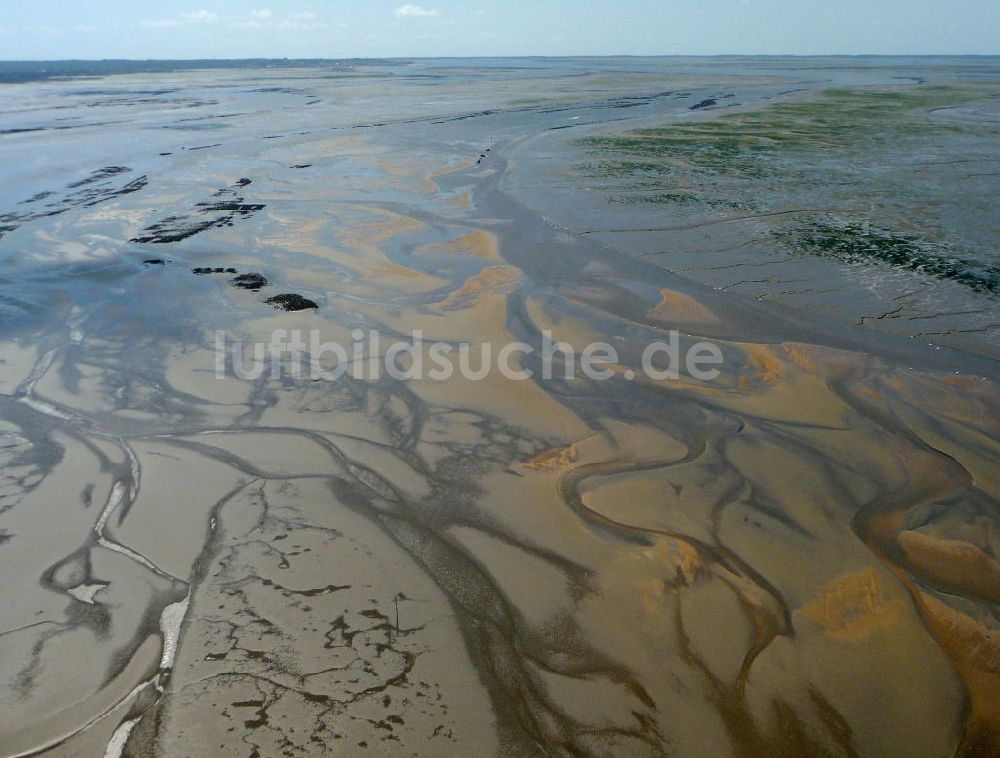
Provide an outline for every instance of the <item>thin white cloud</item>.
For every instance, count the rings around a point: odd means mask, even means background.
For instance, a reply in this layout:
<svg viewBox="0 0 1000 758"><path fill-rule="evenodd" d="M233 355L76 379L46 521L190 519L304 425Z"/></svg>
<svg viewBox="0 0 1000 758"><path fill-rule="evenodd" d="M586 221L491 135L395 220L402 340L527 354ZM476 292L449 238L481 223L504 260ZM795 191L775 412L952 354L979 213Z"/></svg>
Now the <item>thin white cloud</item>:
<svg viewBox="0 0 1000 758"><path fill-rule="evenodd" d="M206 10L199 10L193 12L182 14L181 19L184 21L192 23L208 23L216 21L218 17L218 14L214 12Z"/></svg>
<svg viewBox="0 0 1000 758"><path fill-rule="evenodd" d="M269 29L285 31L311 31L327 28L326 24L318 21L316 15L307 11L292 13L285 18L276 18L271 10L267 9L250 10L249 16L239 17L231 17L224 19L231 28L256 29Z"/></svg>
<svg viewBox="0 0 1000 758"><path fill-rule="evenodd" d="M435 17L440 16L440 12L436 9L431 9L425 8L419 5L411 4L405 4L395 9L394 14L396 18Z"/></svg>
<svg viewBox="0 0 1000 758"><path fill-rule="evenodd" d="M278 24L278 28L283 29L297 31L307 31L327 28L326 24L318 21L316 14L308 11L302 11L289 14L288 18L283 20Z"/></svg>
<svg viewBox="0 0 1000 758"><path fill-rule="evenodd" d="M206 24L218 21L233 29L269 29L285 31L312 31L328 28L327 24L320 22L315 14L308 11L294 12L283 18L276 17L271 9L250 9L245 16L221 16L214 11L200 10L182 14L174 18L164 19L152 19L141 21L140 26L147 28L168 28L196 24Z"/></svg>
<svg viewBox="0 0 1000 758"><path fill-rule="evenodd" d="M206 10L199 10L194 12L184 13L177 17L168 19L154 19L144 20L140 22L140 26L148 28L169 28L181 26L183 24L202 24L215 22L218 18L218 14L214 12Z"/></svg>

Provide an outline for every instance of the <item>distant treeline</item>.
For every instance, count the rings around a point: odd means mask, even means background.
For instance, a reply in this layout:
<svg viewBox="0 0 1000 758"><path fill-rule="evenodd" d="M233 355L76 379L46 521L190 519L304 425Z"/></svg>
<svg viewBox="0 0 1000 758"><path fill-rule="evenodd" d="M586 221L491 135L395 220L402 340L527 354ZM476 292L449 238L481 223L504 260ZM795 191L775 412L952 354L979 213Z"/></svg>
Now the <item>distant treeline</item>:
<svg viewBox="0 0 1000 758"><path fill-rule="evenodd" d="M117 74L146 73L160 73L193 70L216 69L251 69L310 68L351 69L357 66L398 62L394 61L358 59L345 60L325 59L241 59L235 60L206 59L202 60L73 60L51 61L0 61L0 83L15 83L84 77L99 77Z"/></svg>

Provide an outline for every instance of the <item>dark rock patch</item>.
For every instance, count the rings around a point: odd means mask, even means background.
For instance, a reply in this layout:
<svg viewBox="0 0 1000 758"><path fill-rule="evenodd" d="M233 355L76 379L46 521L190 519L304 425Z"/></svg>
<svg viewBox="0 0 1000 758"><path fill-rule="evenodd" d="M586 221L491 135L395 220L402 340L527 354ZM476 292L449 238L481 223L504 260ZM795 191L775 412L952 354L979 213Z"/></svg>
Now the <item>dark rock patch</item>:
<svg viewBox="0 0 1000 758"><path fill-rule="evenodd" d="M291 166L291 168L296 169L303 169L308 168L312 166L312 164L299 164Z"/></svg>
<svg viewBox="0 0 1000 758"><path fill-rule="evenodd" d="M713 98L708 98L704 100L689 107L689 110L697 110L713 106L717 104L717 100Z"/></svg>
<svg viewBox="0 0 1000 758"><path fill-rule="evenodd" d="M262 288L268 285L268 280L262 275L258 273L247 273L235 277L228 282L234 287L257 292Z"/></svg>
<svg viewBox="0 0 1000 758"><path fill-rule="evenodd" d="M32 197L22 201L18 204L28 204L32 203L37 202L51 196L56 193L50 191L42 191L33 196Z"/></svg>
<svg viewBox="0 0 1000 758"><path fill-rule="evenodd" d="M212 274L220 274L225 273L236 274L236 268L226 267L197 267L192 269L192 273L199 275Z"/></svg>
<svg viewBox="0 0 1000 758"><path fill-rule="evenodd" d="M133 238L131 242L162 244L180 241L212 228L232 226L237 218L249 218L266 206L262 204L246 203L243 197L237 194L236 188L245 187L251 180L243 178L230 186L216 191L212 197L231 197L231 199L198 203L192 213L179 216L169 216L144 229L141 234Z"/></svg>
<svg viewBox="0 0 1000 758"><path fill-rule="evenodd" d="M235 201L227 201L215 203L201 203L196 207L205 209L205 212L223 211L229 213L246 217L255 213L264 208L266 206L262 204L243 203L241 198Z"/></svg>
<svg viewBox="0 0 1000 758"><path fill-rule="evenodd" d="M115 166L111 166L102 168L93 172L82 180L68 184L66 188L76 188L104 180L116 175L130 171L129 167Z"/></svg>
<svg viewBox="0 0 1000 758"><path fill-rule="evenodd" d="M160 266L165 265L165 261L163 259L155 258L153 259L147 259L142 262L146 265L158 265Z"/></svg>
<svg viewBox="0 0 1000 758"><path fill-rule="evenodd" d="M283 86L264 86L247 90L247 92L254 93L277 93L297 95L306 94L302 89Z"/></svg>
<svg viewBox="0 0 1000 758"><path fill-rule="evenodd" d="M28 211L0 214L0 239L6 233L14 230L25 223L42 218L58 215L77 207L90 207L117 197L141 190L148 184L148 178L144 175L122 185L115 184L117 175L132 171L127 167L113 166L96 170L83 179L67 185L61 197L55 197L58 193L50 191L41 192L20 203L41 203L44 199L49 201Z"/></svg>
<svg viewBox="0 0 1000 758"><path fill-rule="evenodd" d="M318 304L311 300L300 295L292 293L278 295L267 299L264 302L277 308L287 311L297 311L318 308Z"/></svg>

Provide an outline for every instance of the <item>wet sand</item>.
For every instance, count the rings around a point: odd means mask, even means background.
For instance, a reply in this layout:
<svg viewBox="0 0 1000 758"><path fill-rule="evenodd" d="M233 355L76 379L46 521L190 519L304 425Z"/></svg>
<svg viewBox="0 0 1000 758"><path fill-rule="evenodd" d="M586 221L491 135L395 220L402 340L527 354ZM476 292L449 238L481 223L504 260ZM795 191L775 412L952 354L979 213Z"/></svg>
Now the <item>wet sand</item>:
<svg viewBox="0 0 1000 758"><path fill-rule="evenodd" d="M996 296L927 274L806 255L796 296L771 302L643 252L670 243L679 257L697 227L699 250L739 249L710 265L752 266L788 252L711 221L747 212L614 202L623 178L594 180L584 139L816 99L833 87L917 88L921 78L997 77L995 61L627 61L428 62L329 69L170 72L5 85L0 256L0 563L7 581L0 610L0 753L6 756L377 755L983 756L1000 753L1000 646L995 604L1000 596L1000 439L995 344ZM516 339L540 347L543 332L576 346L607 340L621 355L609 382L586 378L413 380L215 375L215 334L266 343L275 329L316 330L347 345L354 329L498 347ZM675 328L684 347L711 338L725 357L717 380L643 378L640 353ZM914 305L945 298L933 331L981 329L953 339L923 339L885 319L860 319L887 296L870 279L926 276L908 291ZM939 217L996 245L995 215L970 224L938 202ZM744 192L714 179L710 196L729 202Z"/></svg>

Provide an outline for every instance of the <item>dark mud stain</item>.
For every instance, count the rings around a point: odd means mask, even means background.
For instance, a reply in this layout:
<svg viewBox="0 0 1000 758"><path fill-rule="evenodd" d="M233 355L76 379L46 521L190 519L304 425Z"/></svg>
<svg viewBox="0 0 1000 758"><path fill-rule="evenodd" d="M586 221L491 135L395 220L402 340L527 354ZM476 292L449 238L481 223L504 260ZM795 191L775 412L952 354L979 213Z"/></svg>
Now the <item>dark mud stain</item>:
<svg viewBox="0 0 1000 758"><path fill-rule="evenodd" d="M318 304L311 300L300 295L292 293L282 294L266 299L265 303L286 311L295 311L318 308Z"/></svg>
<svg viewBox="0 0 1000 758"><path fill-rule="evenodd" d="M234 287L257 292L262 288L268 285L268 280L262 275L258 273L242 274L233 278L228 282Z"/></svg>
<svg viewBox="0 0 1000 758"><path fill-rule="evenodd" d="M245 90L250 93L276 93L296 95L301 95L306 94L302 89L282 86L267 86Z"/></svg>
<svg viewBox="0 0 1000 758"><path fill-rule="evenodd" d="M132 170L127 167L117 166L110 166L99 169L93 172L82 180L68 184L66 188L77 188L95 183L123 173L126 173Z"/></svg>
<svg viewBox="0 0 1000 758"><path fill-rule="evenodd" d="M713 98L708 98L689 107L689 110L698 110L710 107L716 105L718 101Z"/></svg>
<svg viewBox="0 0 1000 758"><path fill-rule="evenodd" d="M218 104L218 100L204 100L196 98L171 98L149 97L112 97L93 101L86 104L88 108L110 107L158 106L174 109L189 109Z"/></svg>
<svg viewBox="0 0 1000 758"><path fill-rule="evenodd" d="M243 197L237 194L236 189L247 186L251 180L245 178L239 180L229 187L221 189L212 194L216 198L226 197L230 199L198 203L192 213L179 216L170 216L144 229L141 234L131 239L131 242L163 244L184 240L209 229L231 226L237 218L249 218L265 207L264 204L246 203Z"/></svg>
<svg viewBox="0 0 1000 758"><path fill-rule="evenodd" d="M226 124L208 123L182 123L189 120L182 120L174 124L165 125L161 128L182 131L191 131L195 132L216 130L228 128ZM201 149L199 148L190 148L193 149Z"/></svg>
<svg viewBox="0 0 1000 758"><path fill-rule="evenodd" d="M51 196L55 194L54 192L50 191L42 191L33 196L32 197L22 201L20 201L20 204L27 204L37 202Z"/></svg>
<svg viewBox="0 0 1000 758"><path fill-rule="evenodd" d="M48 131L64 131L84 127L95 127L106 126L116 124L122 122L110 121L92 122L83 123L63 124L55 126L40 126L13 128L0 130L0 135L11 135L25 133Z"/></svg>
<svg viewBox="0 0 1000 758"><path fill-rule="evenodd" d="M0 237L26 223L43 218L58 215L79 207L90 207L109 200L141 190L149 183L145 174L124 184L116 184L116 178L121 174L131 172L130 168L118 166L111 166L96 170L82 179L67 185L61 197L55 197L60 194L52 190L40 192L18 204L35 204L50 200L28 211L7 213L0 215Z"/></svg>

